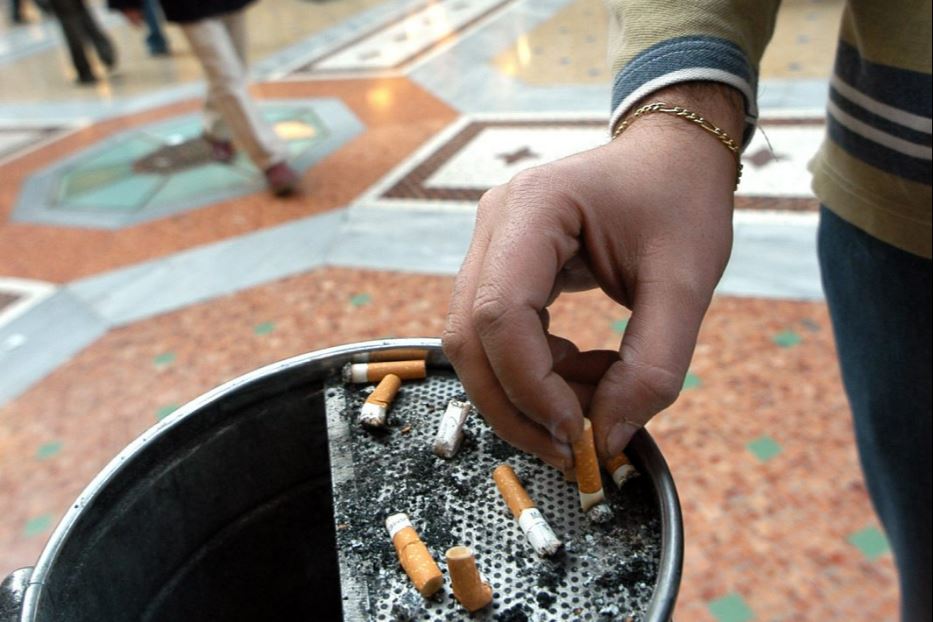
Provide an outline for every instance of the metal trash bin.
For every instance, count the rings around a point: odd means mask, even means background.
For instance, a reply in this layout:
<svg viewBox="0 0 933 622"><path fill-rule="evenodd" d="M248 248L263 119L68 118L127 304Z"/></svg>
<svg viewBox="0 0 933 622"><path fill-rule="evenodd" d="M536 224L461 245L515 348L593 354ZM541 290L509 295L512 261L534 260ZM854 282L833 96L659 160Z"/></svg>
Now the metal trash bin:
<svg viewBox="0 0 933 622"><path fill-rule="evenodd" d="M60 521L34 567L14 571L0 586L0 622L101 621L141 620L149 622L200 620L341 620L342 610L323 389L325 381L357 354L400 348L428 349L428 366L449 367L437 339L398 339L366 342L316 351L273 364L230 381L185 405L132 442L95 477ZM644 618L649 622L670 620L680 582L683 556L683 530L679 502L670 471L651 437L644 431L636 436L627 453L653 486L660 512L661 554L657 581Z"/></svg>

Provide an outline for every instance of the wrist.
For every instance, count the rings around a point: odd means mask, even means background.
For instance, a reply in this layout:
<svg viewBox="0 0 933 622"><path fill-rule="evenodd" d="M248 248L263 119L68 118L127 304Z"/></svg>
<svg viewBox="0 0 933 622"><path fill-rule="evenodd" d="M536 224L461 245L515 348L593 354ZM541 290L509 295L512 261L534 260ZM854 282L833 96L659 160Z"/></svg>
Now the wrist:
<svg viewBox="0 0 933 622"><path fill-rule="evenodd" d="M630 114L642 106L659 101L688 109L702 116L716 126L720 128L741 145L746 123L745 100L740 91L726 84L715 82L684 82L660 89L651 93L631 106L626 114ZM625 115L616 123L616 127L627 116Z"/></svg>
<svg viewBox="0 0 933 622"><path fill-rule="evenodd" d="M711 168L722 170L722 164L732 169L732 190L737 189L742 175L741 147L735 137L744 120L741 95L731 88L715 83L686 83L654 92L636 104L613 128L612 141L616 142L623 133L631 134L629 128L637 125L644 138L634 140L652 140L672 142L686 153L692 153ZM707 112L698 112L698 110L710 111L726 120L725 128L712 121ZM719 143L719 155L708 152L714 141ZM725 164L723 157L727 153L732 166ZM643 135L649 131L652 136ZM712 159L705 157L707 153Z"/></svg>

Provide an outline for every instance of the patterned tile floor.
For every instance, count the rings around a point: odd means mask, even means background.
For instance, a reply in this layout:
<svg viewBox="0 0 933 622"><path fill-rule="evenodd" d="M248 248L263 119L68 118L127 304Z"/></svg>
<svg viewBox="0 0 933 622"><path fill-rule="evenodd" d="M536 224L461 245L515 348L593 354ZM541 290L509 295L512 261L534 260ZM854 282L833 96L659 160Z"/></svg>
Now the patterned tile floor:
<svg viewBox="0 0 933 622"><path fill-rule="evenodd" d="M288 201L268 198L245 162L213 171L227 193L208 197L197 134L201 88L198 68L171 26L173 57L146 58L140 37L115 16L103 17L123 53L122 73L94 90L72 88L59 38L50 24L0 28L0 287L0 567L0 575L35 562L51 530L80 490L122 447L179 406L229 378L297 353L372 337L439 335L455 270L469 239L476 198L520 169L604 141L609 76L603 63L605 11L598 0L335 0L327 3L267 0L250 11L256 96L295 146L306 192ZM897 600L894 566L861 479L813 255L816 207L801 167L819 139L825 85L840 1L786 1L772 47L762 65L765 129L773 149L760 136L745 154L747 172L737 202L735 252L706 322L680 400L650 426L675 474L686 518L686 561L676 619L708 622L895 619ZM629 313L589 292L561 298L552 310L552 329L587 347L617 347ZM177 187L170 200L145 191L157 175Z"/></svg>

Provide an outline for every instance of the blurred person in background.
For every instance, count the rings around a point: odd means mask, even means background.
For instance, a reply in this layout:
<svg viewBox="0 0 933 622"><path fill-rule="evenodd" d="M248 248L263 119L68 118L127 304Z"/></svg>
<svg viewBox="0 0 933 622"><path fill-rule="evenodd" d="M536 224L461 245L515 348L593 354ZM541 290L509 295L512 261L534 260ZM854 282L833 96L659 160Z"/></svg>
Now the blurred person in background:
<svg viewBox="0 0 933 622"><path fill-rule="evenodd" d="M92 45L102 63L112 72L116 64L116 51L110 39L101 28L83 0L48 0L49 7L59 22L77 75L76 83L80 85L94 85L98 79L88 59L85 48L88 43Z"/></svg>
<svg viewBox="0 0 933 622"><path fill-rule="evenodd" d="M143 0L142 5L142 13L148 32L145 42L151 56L167 56L171 54L169 45L162 28L162 22L163 18L161 9L158 0Z"/></svg>
<svg viewBox="0 0 933 622"><path fill-rule="evenodd" d="M251 160L264 174L268 188L277 196L285 196L294 192L298 185L299 177L286 162L287 153L285 144L276 134L273 128L263 117L248 93L247 45L244 9L254 0L205 0L196 2L184 0L160 0L166 20L179 24L192 50L202 65L208 85L205 107L205 124L204 139L210 144L214 160L226 163L233 161L236 146L243 149ZM143 0L109 0L109 7L121 11L134 26L143 24Z"/></svg>
<svg viewBox="0 0 933 622"><path fill-rule="evenodd" d="M28 21L23 11L23 0L10 0L10 19L12 24L23 24ZM50 13L49 0L34 0L34 5L44 13Z"/></svg>

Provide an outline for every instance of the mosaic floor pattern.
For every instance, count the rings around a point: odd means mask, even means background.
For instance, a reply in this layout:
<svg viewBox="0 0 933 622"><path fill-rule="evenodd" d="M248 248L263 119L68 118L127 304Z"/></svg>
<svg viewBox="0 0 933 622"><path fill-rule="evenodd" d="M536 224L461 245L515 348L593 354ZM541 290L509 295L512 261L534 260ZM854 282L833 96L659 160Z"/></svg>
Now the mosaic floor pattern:
<svg viewBox="0 0 933 622"><path fill-rule="evenodd" d="M390 336L429 336L441 333L452 280L471 237L474 203L485 190L522 170L605 142L609 75L605 65L605 10L600 0L342 0L336 1L264 0L248 12L256 98L289 147L306 192L284 202L269 197L257 172L241 157L229 166L212 162L200 136L201 73L177 29L168 27L173 56L148 58L141 36L117 15L100 14L120 49L122 69L92 89L75 90L56 27L31 12L32 25L0 27L0 437L0 579L17 566L33 564L52 529L79 491L126 444L185 403L226 380L284 357L340 343ZM897 612L896 576L885 536L873 515L860 474L815 259L816 207L804 166L822 138L822 113L841 0L786 0L761 70L762 129L744 154L745 174L736 200L735 249L706 321L679 401L649 425L675 475L685 515L686 561L675 619L701 622L894 620ZM562 297L552 309L552 329L588 348L615 348L628 323L628 312L595 293Z"/></svg>
<svg viewBox="0 0 933 622"><path fill-rule="evenodd" d="M231 163L219 163L212 158L209 146L202 138L203 124L198 115L190 115L120 133L88 149L68 157L26 180L12 218L19 221L90 227L118 228L168 216L234 197L262 190L265 184L262 174L240 152ZM290 101L262 104L263 115L287 145L289 161L301 173L363 129L358 121L341 103ZM327 125L320 120L321 108L326 113Z"/></svg>

